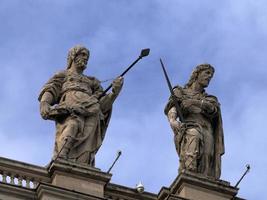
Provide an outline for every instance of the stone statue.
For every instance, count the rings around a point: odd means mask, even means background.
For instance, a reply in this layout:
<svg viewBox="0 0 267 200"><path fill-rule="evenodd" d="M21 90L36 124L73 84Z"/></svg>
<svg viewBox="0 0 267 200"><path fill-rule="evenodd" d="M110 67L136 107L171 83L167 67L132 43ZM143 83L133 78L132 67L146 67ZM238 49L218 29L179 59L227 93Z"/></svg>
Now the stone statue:
<svg viewBox="0 0 267 200"><path fill-rule="evenodd" d="M214 74L214 68L208 64L201 64L196 67L192 74L188 83L183 87L178 86L174 87L174 97L170 97L169 101L165 108L165 113L167 116L174 134L174 138L176 149L178 153L180 162L179 172L186 170L204 175L212 178L219 179L221 172L221 157L224 153L224 144L222 123L220 105L216 97L206 93L205 90ZM177 111L174 101L177 101L184 119L184 124L177 120Z"/></svg>
<svg viewBox="0 0 267 200"><path fill-rule="evenodd" d="M106 130L108 126L111 115L112 105L121 90L123 83L123 78L119 77L112 82L112 92L108 94L102 95L103 91L99 81L94 77L84 75L83 72L86 68L87 62L89 59L89 50L83 46L77 45L69 50L67 61L67 69L57 73L44 85L39 96L41 116L45 119L55 120L56 126L56 135L53 159L60 158L79 163L94 166L95 162L95 155L100 147L104 138Z"/></svg>

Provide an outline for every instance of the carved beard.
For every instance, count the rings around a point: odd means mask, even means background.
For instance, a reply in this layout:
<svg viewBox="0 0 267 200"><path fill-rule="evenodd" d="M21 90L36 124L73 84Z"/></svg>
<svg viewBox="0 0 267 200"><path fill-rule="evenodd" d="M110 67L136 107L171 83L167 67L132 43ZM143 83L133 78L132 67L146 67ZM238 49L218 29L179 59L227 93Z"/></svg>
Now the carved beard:
<svg viewBox="0 0 267 200"><path fill-rule="evenodd" d="M84 70L85 69L87 64L87 60L82 58L76 57L74 61L76 66L80 69Z"/></svg>

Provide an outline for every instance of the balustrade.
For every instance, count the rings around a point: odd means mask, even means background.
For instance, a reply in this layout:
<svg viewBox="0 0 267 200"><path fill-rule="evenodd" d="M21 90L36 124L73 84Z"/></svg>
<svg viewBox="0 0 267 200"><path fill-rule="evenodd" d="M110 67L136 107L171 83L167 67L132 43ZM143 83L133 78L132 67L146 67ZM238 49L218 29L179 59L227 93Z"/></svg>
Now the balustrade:
<svg viewBox="0 0 267 200"><path fill-rule="evenodd" d="M9 184L16 185L22 187L24 187L32 189L36 188L39 181L37 180L33 177L28 177L17 174L13 174L10 172L4 171L0 171L0 182Z"/></svg>
<svg viewBox="0 0 267 200"><path fill-rule="evenodd" d="M48 183L50 182L50 178L46 169L46 168L33 165L12 160L5 158L0 157L0 182L7 184L15 185L21 187L23 187L31 189L35 189L38 185L38 183L42 182L46 182Z"/></svg>

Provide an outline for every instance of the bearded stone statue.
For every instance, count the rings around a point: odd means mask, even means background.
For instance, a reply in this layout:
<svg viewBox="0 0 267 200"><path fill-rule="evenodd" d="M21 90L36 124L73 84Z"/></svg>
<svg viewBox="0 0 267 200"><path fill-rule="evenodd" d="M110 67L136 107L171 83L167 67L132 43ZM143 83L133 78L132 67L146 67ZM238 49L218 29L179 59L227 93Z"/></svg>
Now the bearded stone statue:
<svg viewBox="0 0 267 200"><path fill-rule="evenodd" d="M59 158L78 163L94 166L95 162L95 156L104 139L111 115L112 105L118 95L119 94L123 84L123 78L119 77L113 81L111 93L103 95L103 90L98 79L83 74L89 59L89 50L83 46L77 45L69 50L66 70L56 73L43 87L39 96L41 116L45 119L55 120L56 126L56 135L53 159Z"/></svg>

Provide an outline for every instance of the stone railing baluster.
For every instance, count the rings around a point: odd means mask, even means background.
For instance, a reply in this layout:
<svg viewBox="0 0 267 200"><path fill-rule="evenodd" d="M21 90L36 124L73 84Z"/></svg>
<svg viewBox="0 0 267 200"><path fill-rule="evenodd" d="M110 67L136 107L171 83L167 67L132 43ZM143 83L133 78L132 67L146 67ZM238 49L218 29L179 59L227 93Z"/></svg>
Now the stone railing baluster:
<svg viewBox="0 0 267 200"><path fill-rule="evenodd" d="M30 184L30 180L27 176L25 179L26 181L26 188L31 188Z"/></svg>
<svg viewBox="0 0 267 200"><path fill-rule="evenodd" d="M42 167L18 161L0 157L0 182L3 183L19 186L25 188L31 189L35 189L38 185L40 182L51 183L51 178L46 167Z"/></svg>
<svg viewBox="0 0 267 200"><path fill-rule="evenodd" d="M3 171L2 177L2 181L3 183L7 183L7 174L4 172Z"/></svg>
<svg viewBox="0 0 267 200"><path fill-rule="evenodd" d="M35 190L36 186L37 188L38 182L34 180L33 183L33 187Z"/></svg>
<svg viewBox="0 0 267 200"><path fill-rule="evenodd" d="M18 176L18 186L22 186L22 180L23 180L21 176Z"/></svg>
<svg viewBox="0 0 267 200"><path fill-rule="evenodd" d="M10 177L10 184L15 184L15 178L13 174L11 174Z"/></svg>

